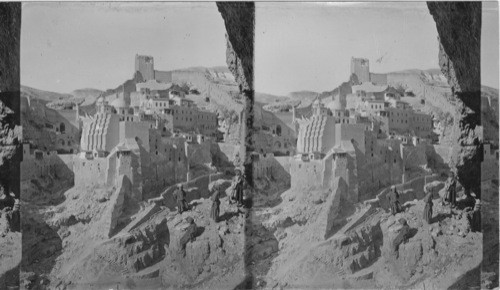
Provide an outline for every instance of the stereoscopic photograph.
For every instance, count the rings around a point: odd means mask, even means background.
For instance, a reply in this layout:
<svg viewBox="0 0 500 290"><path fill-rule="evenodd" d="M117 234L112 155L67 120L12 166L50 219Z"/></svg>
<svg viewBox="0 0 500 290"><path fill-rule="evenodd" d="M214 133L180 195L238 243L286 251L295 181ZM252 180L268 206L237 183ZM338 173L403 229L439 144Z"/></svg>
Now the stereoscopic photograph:
<svg viewBox="0 0 500 290"><path fill-rule="evenodd" d="M499 288L498 196L499 144L499 25L498 2L115 2L0 2L0 289L488 289Z"/></svg>

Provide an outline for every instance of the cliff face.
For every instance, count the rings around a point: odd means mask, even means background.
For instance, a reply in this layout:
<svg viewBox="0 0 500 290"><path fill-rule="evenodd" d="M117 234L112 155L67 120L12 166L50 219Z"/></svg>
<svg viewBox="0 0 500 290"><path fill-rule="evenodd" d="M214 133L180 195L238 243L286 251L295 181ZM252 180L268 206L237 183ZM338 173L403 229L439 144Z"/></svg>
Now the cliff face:
<svg viewBox="0 0 500 290"><path fill-rule="evenodd" d="M476 195L480 195L480 184L481 176L480 166L483 140L481 123L480 48L481 24L481 2L427 2L428 8L436 23L440 42L439 53L439 63L442 71L452 89L452 94L456 101L455 116L455 145L453 153L453 164L456 168L459 180L464 187L473 191Z"/></svg>
<svg viewBox="0 0 500 290"><path fill-rule="evenodd" d="M19 43L20 37L21 3L1 3L0 6L0 177L0 185L7 193L14 192L19 199L19 172L20 152L18 142L21 138L20 119L20 96L19 87L20 83L19 66Z"/></svg>
<svg viewBox="0 0 500 290"><path fill-rule="evenodd" d="M241 128L241 136L244 140L240 156L244 156L244 168L246 179L249 184L253 184L252 171L252 162L247 152L253 151L252 133L253 129L253 111L254 99L253 76L254 29L255 10L255 6L253 2L218 2L217 7L224 20L227 33L226 35L227 43L226 59L228 67L235 77L235 79L239 86L240 92L245 97L244 106L243 117L246 121Z"/></svg>
<svg viewBox="0 0 500 290"><path fill-rule="evenodd" d="M0 190L4 190L6 194L13 192L19 199L20 187L20 169L19 165L21 153L19 143L21 137L19 87L20 82L19 69L19 48L21 17L21 3L0 3ZM14 212L9 210L0 217L0 243L2 247L0 251L0 288L4 289L19 285L19 266L21 259L21 236L18 228L6 220L6 215Z"/></svg>

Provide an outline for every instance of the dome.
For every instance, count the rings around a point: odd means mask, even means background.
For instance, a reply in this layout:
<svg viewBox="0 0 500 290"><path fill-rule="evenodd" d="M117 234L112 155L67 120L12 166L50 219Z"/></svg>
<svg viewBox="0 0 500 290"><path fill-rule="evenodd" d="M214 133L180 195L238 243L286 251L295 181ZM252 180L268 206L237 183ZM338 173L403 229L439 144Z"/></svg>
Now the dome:
<svg viewBox="0 0 500 290"><path fill-rule="evenodd" d="M110 102L110 105L114 107L115 109L122 108L127 108L129 107L126 101L125 100L124 96L121 93L117 98Z"/></svg>
<svg viewBox="0 0 500 290"><path fill-rule="evenodd" d="M330 104L330 110L335 111L343 111L344 109L342 105L342 104L339 99L337 99L333 100Z"/></svg>
<svg viewBox="0 0 500 290"><path fill-rule="evenodd" d="M124 100L122 99L117 99L113 100L110 104L112 106L116 108L126 108L127 106Z"/></svg>
<svg viewBox="0 0 500 290"><path fill-rule="evenodd" d="M340 95L337 95L333 97L331 102L328 105L329 108L332 112L337 111L345 111L346 107L346 105L345 98Z"/></svg>
<svg viewBox="0 0 500 290"><path fill-rule="evenodd" d="M104 98L101 96L99 96L96 101L97 106L98 105L102 105L104 102Z"/></svg>

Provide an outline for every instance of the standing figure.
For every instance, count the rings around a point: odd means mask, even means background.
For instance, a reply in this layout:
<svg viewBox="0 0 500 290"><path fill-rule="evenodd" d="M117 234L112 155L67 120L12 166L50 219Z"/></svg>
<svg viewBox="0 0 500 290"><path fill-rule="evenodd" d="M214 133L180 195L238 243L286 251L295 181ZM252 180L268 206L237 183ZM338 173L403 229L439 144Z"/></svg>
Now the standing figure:
<svg viewBox="0 0 500 290"><path fill-rule="evenodd" d="M427 194L426 195L424 198L425 205L423 213L423 219L428 223L426 224L431 224L432 217L433 213L433 207L432 196L432 192L427 192L429 190L425 189L423 190L425 190Z"/></svg>
<svg viewBox="0 0 500 290"><path fill-rule="evenodd" d="M237 203L237 207L241 207L243 203L243 178L240 170L236 171L236 175L234 181L234 190Z"/></svg>
<svg viewBox="0 0 500 290"><path fill-rule="evenodd" d="M399 222L402 226L399 230L397 235L393 241L393 249L396 256L397 259L399 255L399 247L402 243L407 241L409 237L410 233L410 228L407 222L404 218L400 218L402 219L399 219Z"/></svg>
<svg viewBox="0 0 500 290"><path fill-rule="evenodd" d="M186 194L184 190L183 191L183 186L184 185L180 184L179 185L175 192L174 191L174 196L176 200L177 204L178 212L180 215L183 211L187 211L188 209L187 203L186 200Z"/></svg>
<svg viewBox="0 0 500 290"><path fill-rule="evenodd" d="M391 208L391 214L394 215L397 213L398 213L401 211L401 207L399 201L399 194L397 191L395 186L393 186L391 187L392 191L389 194L389 200Z"/></svg>
<svg viewBox="0 0 500 290"><path fill-rule="evenodd" d="M211 197L212 203L211 213L211 217L217 224L219 216L220 212L220 190L219 186L216 186L213 194Z"/></svg>
<svg viewBox="0 0 500 290"><path fill-rule="evenodd" d="M471 230L475 232L480 232L481 230L482 225L481 224L481 204L479 199L476 199L475 202L474 208L472 212L471 225Z"/></svg>
<svg viewBox="0 0 500 290"><path fill-rule="evenodd" d="M446 202L447 200L450 204L450 207L453 208L456 206L456 177L454 172L452 172L451 171L450 176L447 182L447 194L445 200Z"/></svg>

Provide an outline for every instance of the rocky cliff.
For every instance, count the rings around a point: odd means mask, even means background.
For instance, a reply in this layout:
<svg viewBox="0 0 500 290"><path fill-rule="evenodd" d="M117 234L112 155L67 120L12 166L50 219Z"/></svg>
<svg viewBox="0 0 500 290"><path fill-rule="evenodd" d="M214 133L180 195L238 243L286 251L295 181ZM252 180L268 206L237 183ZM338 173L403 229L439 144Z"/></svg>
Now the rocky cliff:
<svg viewBox="0 0 500 290"><path fill-rule="evenodd" d="M442 71L452 89L453 96L456 101L455 122L457 128L456 133L453 162L457 170L459 180L465 187L480 196L480 167L483 138L481 124L481 96L480 59L481 19L482 7L480 2L465 2L461 3L449 2L428 2L428 8L436 23L440 43L439 50L439 63Z"/></svg>
<svg viewBox="0 0 500 290"><path fill-rule="evenodd" d="M246 121L243 126L241 134L245 141L243 143L247 146L243 147L240 156L244 156L244 168L246 179L249 184L253 184L252 171L252 162L247 152L253 151L252 135L254 118L253 117L254 92L253 83L254 45L254 34L255 4L252 2L218 2L217 6L224 20L227 33L226 37L227 41L226 62L235 79L239 86L240 92L244 97L244 112L243 117Z"/></svg>
<svg viewBox="0 0 500 290"><path fill-rule="evenodd" d="M19 91L20 77L19 73L20 47L21 3L0 3L0 190L7 194L13 192L19 199L20 189L20 153L19 141L21 137L19 106ZM21 259L21 236L18 229L13 229L10 223L6 221L6 216L11 214L12 210L3 210L0 214L0 242L2 246L0 250L0 288L5 289L11 286L19 285L19 266Z"/></svg>

